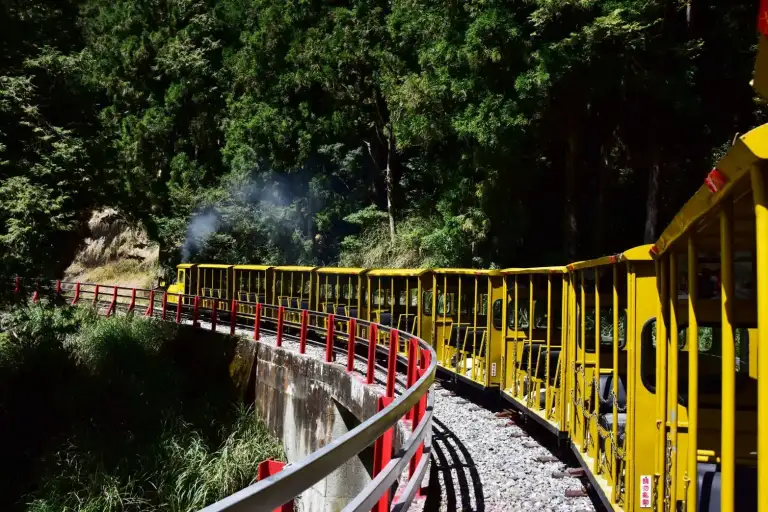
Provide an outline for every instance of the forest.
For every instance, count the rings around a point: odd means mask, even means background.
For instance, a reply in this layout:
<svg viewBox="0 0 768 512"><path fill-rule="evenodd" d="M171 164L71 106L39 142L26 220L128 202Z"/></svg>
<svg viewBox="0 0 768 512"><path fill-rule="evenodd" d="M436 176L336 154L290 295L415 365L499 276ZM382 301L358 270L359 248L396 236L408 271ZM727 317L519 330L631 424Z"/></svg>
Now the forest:
<svg viewBox="0 0 768 512"><path fill-rule="evenodd" d="M160 246L161 261L167 269L183 260L326 265L507 267L557 264L613 253L654 240L736 137L764 121L766 110L749 87L756 44L756 0L159 0L3 0L0 10L0 259L4 274L59 276L87 235L89 214L103 207L115 208L127 221L141 225Z"/></svg>

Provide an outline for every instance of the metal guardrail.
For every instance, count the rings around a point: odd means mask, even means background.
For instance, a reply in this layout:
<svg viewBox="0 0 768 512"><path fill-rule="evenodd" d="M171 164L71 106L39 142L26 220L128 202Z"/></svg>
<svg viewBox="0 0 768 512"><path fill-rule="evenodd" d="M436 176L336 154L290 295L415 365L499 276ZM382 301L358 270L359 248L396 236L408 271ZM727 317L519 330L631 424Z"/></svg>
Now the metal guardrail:
<svg viewBox="0 0 768 512"><path fill-rule="evenodd" d="M252 329L254 339L258 340L264 327L272 327L280 348L284 337L297 338L285 331L298 329L299 353L305 353L308 331L325 335L325 362L332 362L334 350L344 352L343 340L346 336L347 369L353 371L357 345L367 345L366 383L373 384L377 349L387 350L386 393L379 400L379 412L342 436L300 461L285 466L282 471L249 486L205 508L203 512L272 510L292 500L371 445L375 445L373 480L344 508L344 512L370 510L407 510L420 488L428 465L433 401L432 390L437 361L435 351L426 341L391 327L363 320L314 311L211 297L167 293L163 290L142 289L92 283L75 283L34 279L28 287L22 278L13 278L10 283L14 294L36 301L47 295L72 305L91 303L108 316L120 311L181 323L190 321L196 328L203 319L210 322L212 331L225 324L233 335L237 329ZM396 453L392 451L394 426L406 415L414 426L411 434ZM395 380L398 360L407 364L406 389L395 397ZM392 504L390 490L404 471L406 464L410 465L408 482ZM409 349L407 358L399 355L401 339Z"/></svg>

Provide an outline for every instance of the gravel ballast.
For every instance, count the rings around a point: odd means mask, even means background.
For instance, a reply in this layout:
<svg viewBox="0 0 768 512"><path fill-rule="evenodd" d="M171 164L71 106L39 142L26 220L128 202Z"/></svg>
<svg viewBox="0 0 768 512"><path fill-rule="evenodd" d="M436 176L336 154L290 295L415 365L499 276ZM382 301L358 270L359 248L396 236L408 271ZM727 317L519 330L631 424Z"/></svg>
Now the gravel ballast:
<svg viewBox="0 0 768 512"><path fill-rule="evenodd" d="M596 510L588 497L566 498L565 491L583 489L581 481L573 477L555 478L552 474L566 470L566 464L560 461L544 462L537 459L553 456L552 452L540 444L522 428L510 422L509 418L499 418L491 411L445 389L437 381L433 389L434 408L431 464L429 470L429 488L427 501L416 500L410 510L471 511L484 511L493 512L534 510L571 512ZM325 347L307 343L306 355L317 358L325 358ZM287 350L298 351L298 342L285 336L282 346ZM273 335L262 333L261 342L274 345L276 340ZM385 373L378 367L376 373L377 386L385 383ZM364 361L355 360L355 369L362 374L367 370ZM336 364L346 365L346 355L340 352L336 357ZM253 334L245 329L237 329L237 334L249 337ZM401 392L403 376L398 374L397 393ZM229 326L219 325L217 331L229 334ZM201 322L201 327L210 329L210 323Z"/></svg>

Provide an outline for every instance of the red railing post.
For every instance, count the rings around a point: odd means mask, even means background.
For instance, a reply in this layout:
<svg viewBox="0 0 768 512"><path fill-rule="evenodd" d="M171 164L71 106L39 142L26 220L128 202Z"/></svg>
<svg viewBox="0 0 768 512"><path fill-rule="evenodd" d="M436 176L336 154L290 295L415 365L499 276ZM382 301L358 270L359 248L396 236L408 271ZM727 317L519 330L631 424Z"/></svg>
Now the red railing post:
<svg viewBox="0 0 768 512"><path fill-rule="evenodd" d="M389 355L387 371L386 392L386 397L394 397L396 371L397 351L399 343L399 336L397 330L390 330L390 338Z"/></svg>
<svg viewBox="0 0 768 512"><path fill-rule="evenodd" d="M416 339L411 338L408 344L408 361L406 383L406 387L409 388L416 382L417 359L419 354L418 345ZM416 409L416 405L412 409L407 412L406 417L407 420L413 421ZM413 425L415 428L415 423Z"/></svg>
<svg viewBox="0 0 768 512"><path fill-rule="evenodd" d="M168 295L167 291L164 291L163 294L161 302L161 318L164 322L167 318L167 311L168 299Z"/></svg>
<svg viewBox="0 0 768 512"><path fill-rule="evenodd" d="M95 287L94 296L92 302L92 306L95 306L97 303L99 299L100 290L100 286L97 284Z"/></svg>
<svg viewBox="0 0 768 512"><path fill-rule="evenodd" d="M145 316L152 317L154 313L154 302L155 292L154 290L150 290L148 307L145 313Z"/></svg>
<svg viewBox="0 0 768 512"><path fill-rule="evenodd" d="M306 350L309 314L308 310L302 310L301 322L300 333L300 339L299 354L305 354Z"/></svg>
<svg viewBox="0 0 768 512"><path fill-rule="evenodd" d="M421 399L417 403L415 407L415 412L412 424L414 429L419 425L426 411L426 392ZM423 441L417 449L416 452L409 462L409 477L412 477L423 454ZM426 370L419 368L416 373L416 380L420 379L426 372ZM421 497L421 487L420 484L416 494Z"/></svg>
<svg viewBox="0 0 768 512"><path fill-rule="evenodd" d="M235 333L236 322L237 316L238 301L234 298L231 303L230 314L230 334L232 337Z"/></svg>
<svg viewBox="0 0 768 512"><path fill-rule="evenodd" d="M136 293L136 289L132 287L131 296L131 301L128 308L127 313L131 313L133 312L135 307Z"/></svg>
<svg viewBox="0 0 768 512"><path fill-rule="evenodd" d="M258 481L265 479L279 472L284 468L286 464L280 461L276 461L272 459L268 459L261 462L258 466L258 472L257 477ZM290 501L275 509L273 512L293 512L294 508L294 500L290 500Z"/></svg>
<svg viewBox="0 0 768 512"><path fill-rule="evenodd" d="M278 306L277 330L276 339L276 346L282 347L283 329L284 306Z"/></svg>
<svg viewBox="0 0 768 512"><path fill-rule="evenodd" d="M414 430L419 424L426 412L427 398L427 393L425 393L417 403L413 421ZM415 378L414 383L426 373L430 363L430 355L428 350L422 348L419 366ZM414 474L417 466L420 461L423 454L424 444L422 441L419 446L414 456L409 463L409 477ZM417 496L422 496L421 485L417 490Z"/></svg>
<svg viewBox="0 0 768 512"><path fill-rule="evenodd" d="M262 303L257 303L255 307L254 329L253 338L257 342L260 338L260 324L262 308Z"/></svg>
<svg viewBox="0 0 768 512"><path fill-rule="evenodd" d="M356 332L356 318L350 318L348 324L348 334L349 332L347 351L347 371L350 372L354 371L354 358L355 354Z"/></svg>
<svg viewBox="0 0 768 512"><path fill-rule="evenodd" d="M56 289L55 293L58 295L61 295L62 291L62 289L61 280L57 280L56 283Z"/></svg>
<svg viewBox="0 0 768 512"><path fill-rule="evenodd" d="M16 276L15 279L15 286L14 293L20 293L21 289L21 280L19 276Z"/></svg>
<svg viewBox="0 0 768 512"><path fill-rule="evenodd" d="M37 303L39 300L39 279L36 279L35 290L33 294L32 301L33 303Z"/></svg>
<svg viewBox="0 0 768 512"><path fill-rule="evenodd" d="M368 356L367 361L366 384L374 384L375 368L375 364L376 342L378 335L376 324L369 324L369 335Z"/></svg>
<svg viewBox="0 0 768 512"><path fill-rule="evenodd" d="M375 478L391 460L393 449L394 428L390 428L380 437L374 442L373 476ZM371 511L374 512L389 512L390 492L388 488ZM379 397L377 404L377 412L381 411L390 405L395 400L391 397Z"/></svg>
<svg viewBox="0 0 768 512"><path fill-rule="evenodd" d="M113 286L113 290L112 299L108 308L106 315L108 317L116 310L117 294L118 288L115 286Z"/></svg>
<svg viewBox="0 0 768 512"><path fill-rule="evenodd" d="M335 316L332 312L327 318L326 348L325 361L328 362L332 362L333 358L333 348L335 332Z"/></svg>
<svg viewBox="0 0 768 512"><path fill-rule="evenodd" d="M75 288L75 292L71 305L75 305L79 300L80 296L80 282L77 282Z"/></svg>
<svg viewBox="0 0 768 512"><path fill-rule="evenodd" d="M199 296L195 295L194 299L193 308L193 327L197 328L198 326L199 328Z"/></svg>
<svg viewBox="0 0 768 512"><path fill-rule="evenodd" d="M211 329L212 331L216 331L217 323L217 312L218 300L216 299L212 299L211 320Z"/></svg>

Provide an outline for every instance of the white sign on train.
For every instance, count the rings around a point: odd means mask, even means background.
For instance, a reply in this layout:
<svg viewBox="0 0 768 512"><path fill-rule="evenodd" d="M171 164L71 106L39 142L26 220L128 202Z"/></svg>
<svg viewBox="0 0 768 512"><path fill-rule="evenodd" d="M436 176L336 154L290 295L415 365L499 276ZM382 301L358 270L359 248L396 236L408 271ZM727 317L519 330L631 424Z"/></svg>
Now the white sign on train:
<svg viewBox="0 0 768 512"><path fill-rule="evenodd" d="M651 496L652 498L651 484L652 480L650 475L641 475L640 480L640 508L651 508Z"/></svg>

